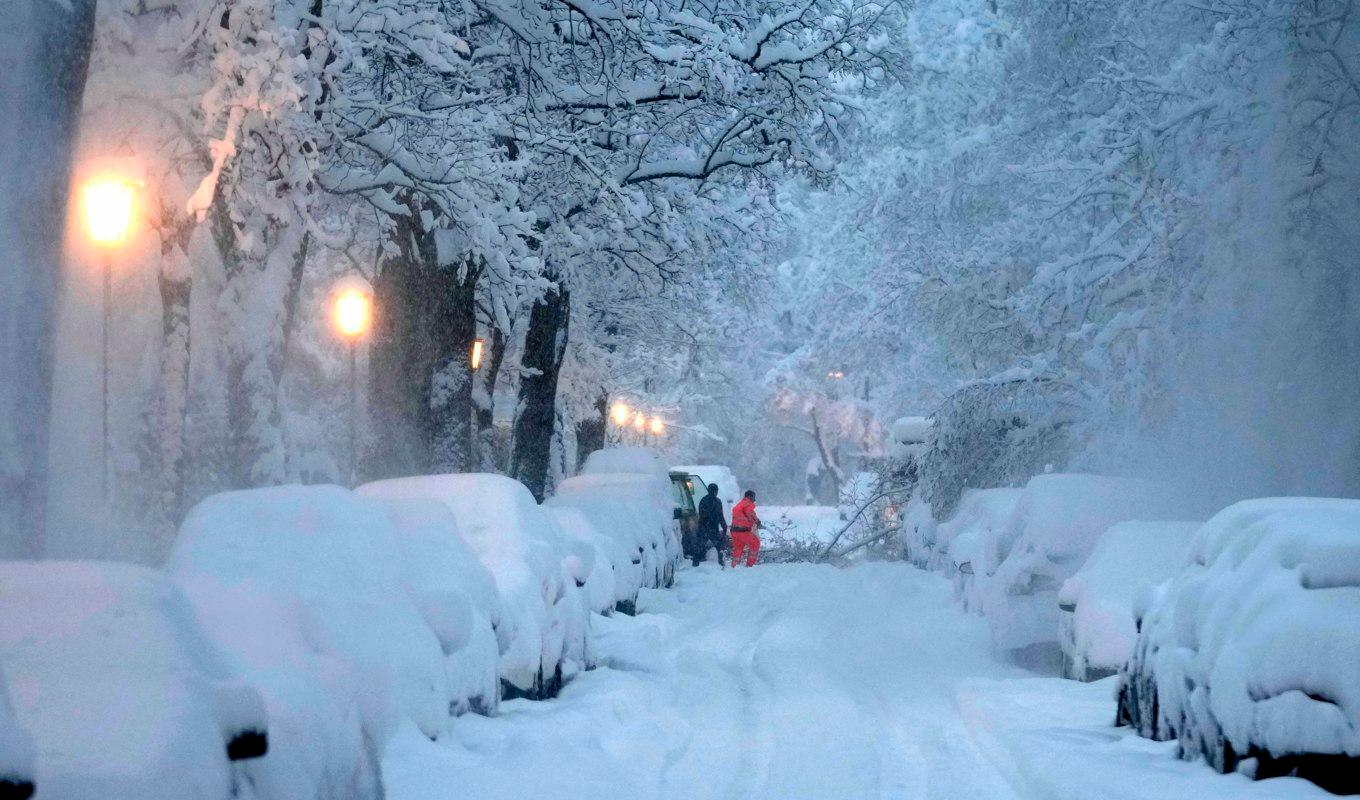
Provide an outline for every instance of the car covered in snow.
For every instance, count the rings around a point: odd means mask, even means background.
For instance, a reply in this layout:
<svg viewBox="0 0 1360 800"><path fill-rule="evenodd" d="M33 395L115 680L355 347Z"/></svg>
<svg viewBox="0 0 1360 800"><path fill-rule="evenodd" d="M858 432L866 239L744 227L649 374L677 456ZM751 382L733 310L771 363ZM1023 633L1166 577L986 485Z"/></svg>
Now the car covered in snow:
<svg viewBox="0 0 1360 800"><path fill-rule="evenodd" d="M1202 758L1221 772L1237 771L1259 778L1290 775L1306 778L1335 793L1360 794L1360 499L1272 498L1240 502L1219 512L1196 532L1183 566L1169 582L1142 597L1136 609L1138 634L1131 659L1120 675L1118 720L1157 740L1177 740L1183 757Z"/></svg>
<svg viewBox="0 0 1360 800"><path fill-rule="evenodd" d="M394 500L436 500L451 511L461 537L493 578L502 603L498 633L501 642L500 673L503 697L536 699L554 696L566 678L589 665L589 611L579 585L586 576L567 573L587 567L552 515L538 505L526 487L509 477L491 474L447 474L382 480L360 486L355 493L368 498Z"/></svg>
<svg viewBox="0 0 1360 800"><path fill-rule="evenodd" d="M692 488L696 501L706 495L708 484L716 484L718 488L718 495L723 504L725 517L730 520L732 509L741 496L740 486L732 470L725 465L677 465L671 467L671 474L688 475L695 479Z"/></svg>
<svg viewBox="0 0 1360 800"><path fill-rule="evenodd" d="M1101 534L1118 522L1137 520L1153 521L1195 519L1194 503L1175 487L1157 482L1102 475L1054 473L1037 476L1027 482L1005 526L1000 529L981 557L990 566L985 575L974 570L973 581L984 616L989 620L996 648L1024 666L1056 674L1061 671L1061 657L1057 591L1084 564Z"/></svg>
<svg viewBox="0 0 1360 800"><path fill-rule="evenodd" d="M164 569L188 595L206 631L230 658L234 667L264 694L271 718L271 756L264 765L275 794L300 798L367 797L377 791L382 748L400 722L406 719L431 740L447 734L456 693L449 688L441 643L404 579L401 551L391 520L380 505L339 486L281 486L215 494L195 505L182 524Z"/></svg>
<svg viewBox="0 0 1360 800"><path fill-rule="evenodd" d="M7 797L23 797L34 761L41 766L42 796L57 798L221 798L237 798L240 784L254 782L254 768L270 748L268 719L260 692L243 682L200 628L192 607L169 579L144 567L124 563L56 562L0 562L0 654L12 704L0 702L0 777L9 782Z"/></svg>
<svg viewBox="0 0 1360 800"><path fill-rule="evenodd" d="M599 450L589 456L580 474L562 481L545 504L548 508L575 508L605 540L615 571L616 607L625 613L633 613L640 588L661 588L671 585L681 554L681 531L675 512L675 494L669 471L651 450L630 447Z"/></svg>
<svg viewBox="0 0 1360 800"><path fill-rule="evenodd" d="M392 522L399 551L403 579L444 652L452 713L490 713L497 708L499 695L498 663L500 654L497 632L502 618L501 603L494 578L463 539L453 512L438 500L374 498Z"/></svg>
<svg viewBox="0 0 1360 800"><path fill-rule="evenodd" d="M981 612L981 600L977 591L977 575L985 576L996 568L989 555L997 551L996 541L1009 521L1023 490L1014 488L992 488L988 489L968 489L964 491L953 515L937 524L930 550L940 554L937 564L952 578L954 596L967 610Z"/></svg>
<svg viewBox="0 0 1360 800"><path fill-rule="evenodd" d="M1118 523L1101 535L1090 556L1076 574L1064 582L1058 594L1060 639L1063 655L1063 677L1086 681L1097 680L1117 673L1130 656L1136 635L1133 611L1137 598L1150 588L1170 578L1183 564L1192 538L1201 523L1189 522L1137 522Z"/></svg>

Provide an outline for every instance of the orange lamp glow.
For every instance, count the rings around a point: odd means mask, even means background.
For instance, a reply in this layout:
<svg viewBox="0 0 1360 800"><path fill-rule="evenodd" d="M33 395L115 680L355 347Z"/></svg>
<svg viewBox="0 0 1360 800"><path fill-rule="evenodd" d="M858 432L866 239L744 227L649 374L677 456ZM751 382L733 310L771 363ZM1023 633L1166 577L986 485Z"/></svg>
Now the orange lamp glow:
<svg viewBox="0 0 1360 800"><path fill-rule="evenodd" d="M82 192L82 203L88 234L95 244L106 247L118 246L127 240L130 231L133 215L134 183L126 179L114 176L106 176L93 179L84 186Z"/></svg>
<svg viewBox="0 0 1360 800"><path fill-rule="evenodd" d="M647 418L642 412L638 412L634 418L634 426L639 433L645 432L647 427Z"/></svg>
<svg viewBox="0 0 1360 800"><path fill-rule="evenodd" d="M346 338L355 339L367 332L371 322L372 302L368 294L358 289L348 289L341 292L336 298L334 308L334 322L339 333Z"/></svg>
<svg viewBox="0 0 1360 800"><path fill-rule="evenodd" d="M484 349L484 340L480 338L475 338L472 344L470 359L471 370L479 370L482 362Z"/></svg>
<svg viewBox="0 0 1360 800"><path fill-rule="evenodd" d="M663 434L666 426L664 420L658 416L654 416L650 422L650 430L652 434L659 436Z"/></svg>
<svg viewBox="0 0 1360 800"><path fill-rule="evenodd" d="M621 427L625 427L632 412L626 403L620 401L613 404L611 408L611 417L616 426Z"/></svg>

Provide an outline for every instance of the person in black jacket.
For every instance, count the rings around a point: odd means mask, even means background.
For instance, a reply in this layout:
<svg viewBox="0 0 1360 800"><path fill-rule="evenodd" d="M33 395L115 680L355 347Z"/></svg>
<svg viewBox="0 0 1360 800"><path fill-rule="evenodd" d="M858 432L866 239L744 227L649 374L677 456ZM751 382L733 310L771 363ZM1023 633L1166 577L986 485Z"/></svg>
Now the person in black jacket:
<svg viewBox="0 0 1360 800"><path fill-rule="evenodd" d="M696 532L697 546L691 556L693 563L696 567L705 560L708 548L713 547L717 550L719 564L723 565L723 554L726 548L727 525L722 501L718 496L718 484L708 484L707 493L698 503L698 519Z"/></svg>

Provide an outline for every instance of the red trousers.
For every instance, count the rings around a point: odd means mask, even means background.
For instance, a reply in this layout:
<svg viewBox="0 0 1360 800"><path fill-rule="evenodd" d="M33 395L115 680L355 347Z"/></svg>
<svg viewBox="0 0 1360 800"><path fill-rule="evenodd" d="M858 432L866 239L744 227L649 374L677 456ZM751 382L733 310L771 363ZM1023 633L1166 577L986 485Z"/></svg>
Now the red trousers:
<svg viewBox="0 0 1360 800"><path fill-rule="evenodd" d="M738 531L732 530L730 534L732 549L732 566L736 567L742 558L745 551L746 564L749 567L755 565L760 547L760 540L753 531Z"/></svg>

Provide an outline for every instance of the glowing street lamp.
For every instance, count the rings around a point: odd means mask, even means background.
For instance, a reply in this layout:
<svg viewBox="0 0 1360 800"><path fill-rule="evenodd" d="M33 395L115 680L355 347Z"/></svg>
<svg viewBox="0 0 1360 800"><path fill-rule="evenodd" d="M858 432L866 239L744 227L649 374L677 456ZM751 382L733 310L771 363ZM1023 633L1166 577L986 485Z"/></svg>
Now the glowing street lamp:
<svg viewBox="0 0 1360 800"><path fill-rule="evenodd" d="M658 416L654 416L651 420L649 425L650 431L653 435L660 436L664 433L666 426L664 420Z"/></svg>
<svg viewBox="0 0 1360 800"><path fill-rule="evenodd" d="M635 416L633 422L635 428L638 433L641 434L645 433L647 428L647 418L645 414L640 411L638 411Z"/></svg>
<svg viewBox="0 0 1360 800"><path fill-rule="evenodd" d="M336 295L332 311L332 319L338 333L347 341L349 352L350 392L349 415L349 482L352 486L357 480L357 401L358 396L357 381L357 341L370 330L372 319L372 299L370 293L356 286L341 289Z"/></svg>
<svg viewBox="0 0 1360 800"><path fill-rule="evenodd" d="M470 361L470 367L474 371L479 369L483 360L484 344L484 340L480 338L475 338L471 346Z"/></svg>
<svg viewBox="0 0 1360 800"><path fill-rule="evenodd" d="M101 383L101 493L106 510L109 498L110 446L109 411L109 343L111 323L111 275L114 250L126 243L131 231L135 190L136 184L128 178L116 175L101 175L89 180L80 191L82 208L87 233L92 243L99 249L102 259L102 360Z"/></svg>

